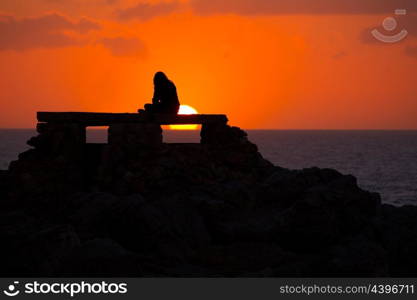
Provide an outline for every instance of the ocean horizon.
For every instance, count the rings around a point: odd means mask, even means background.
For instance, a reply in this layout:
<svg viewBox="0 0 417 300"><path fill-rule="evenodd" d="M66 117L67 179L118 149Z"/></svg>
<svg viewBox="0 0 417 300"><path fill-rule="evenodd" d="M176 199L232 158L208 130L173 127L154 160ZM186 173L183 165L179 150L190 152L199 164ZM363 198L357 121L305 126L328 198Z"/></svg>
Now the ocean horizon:
<svg viewBox="0 0 417 300"><path fill-rule="evenodd" d="M357 178L359 186L367 190L380 193L384 203L392 204L397 206L406 205L417 205L417 130L357 130L311 130L291 129L287 130L277 129L248 129L247 133L250 140L257 145L261 154L275 165L292 169L300 169L314 167L335 169L344 174L351 174ZM25 142L37 133L35 129L17 129L0 129L0 169L7 169L10 162L17 159L18 154L30 148ZM164 130L164 141L168 143L186 143L199 141L199 130L190 131ZM87 130L87 142L94 143L105 143L107 138L106 130L102 129Z"/></svg>

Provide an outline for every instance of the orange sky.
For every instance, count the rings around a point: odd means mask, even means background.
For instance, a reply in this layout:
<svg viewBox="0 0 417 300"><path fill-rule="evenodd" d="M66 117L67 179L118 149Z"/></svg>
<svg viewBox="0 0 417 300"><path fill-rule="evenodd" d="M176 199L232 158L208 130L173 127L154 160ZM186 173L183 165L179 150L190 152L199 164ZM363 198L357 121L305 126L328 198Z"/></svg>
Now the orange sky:
<svg viewBox="0 0 417 300"><path fill-rule="evenodd" d="M152 78L155 71L162 70L176 83L181 103L194 107L201 113L226 113L232 124L245 128L284 129L417 129L417 1L411 0L233 0L226 1L214 0L156 1L126 0L0 0L0 127L26 128L35 126L35 112L39 110L70 111L134 112L152 97ZM388 16L394 16L399 22L398 29L406 28L409 33L405 40L394 44L387 44L374 40L369 31L377 27L382 33L381 22ZM396 8L407 8L407 16L395 16L392 11Z"/></svg>

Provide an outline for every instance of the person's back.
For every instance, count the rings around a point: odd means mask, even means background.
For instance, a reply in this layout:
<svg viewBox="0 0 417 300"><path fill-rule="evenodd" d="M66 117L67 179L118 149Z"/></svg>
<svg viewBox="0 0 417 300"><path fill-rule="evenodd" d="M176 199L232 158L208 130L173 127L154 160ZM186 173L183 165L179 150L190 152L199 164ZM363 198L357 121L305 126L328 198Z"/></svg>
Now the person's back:
<svg viewBox="0 0 417 300"><path fill-rule="evenodd" d="M155 113L173 114L177 114L180 106L175 84L171 81L168 78L163 72L157 72L154 77L154 94L152 100L152 104L145 104L145 111Z"/></svg>

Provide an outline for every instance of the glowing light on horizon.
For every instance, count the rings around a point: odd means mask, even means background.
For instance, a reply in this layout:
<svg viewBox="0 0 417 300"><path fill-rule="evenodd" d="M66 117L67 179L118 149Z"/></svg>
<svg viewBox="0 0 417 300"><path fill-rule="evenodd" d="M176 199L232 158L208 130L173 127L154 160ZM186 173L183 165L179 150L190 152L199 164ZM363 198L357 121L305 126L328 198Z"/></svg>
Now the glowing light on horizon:
<svg viewBox="0 0 417 300"><path fill-rule="evenodd" d="M180 105L180 106L178 114L181 115L185 115L198 114L197 110L194 108L188 105ZM171 125L168 127L172 130L194 130L198 129L199 125Z"/></svg>

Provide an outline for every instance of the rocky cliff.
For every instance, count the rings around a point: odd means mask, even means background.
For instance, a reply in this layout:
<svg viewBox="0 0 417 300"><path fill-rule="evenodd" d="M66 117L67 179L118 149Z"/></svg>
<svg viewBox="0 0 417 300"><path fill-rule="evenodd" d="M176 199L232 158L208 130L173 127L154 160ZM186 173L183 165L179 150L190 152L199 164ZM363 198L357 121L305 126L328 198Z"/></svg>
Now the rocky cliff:
<svg viewBox="0 0 417 300"><path fill-rule="evenodd" d="M110 126L108 145L85 145L85 128L76 124L42 124L38 125L39 135L28 142L33 148L19 155L19 159L11 164L9 170L1 172L0 203L1 270L2 276L106 276L259 277L364 276L417 276L417 264L413 256L417 250L417 207L394 207L381 204L379 195L359 189L355 177L329 169L290 170L274 166L263 158L241 129L223 124L203 125L200 144L162 144L162 130L158 124L119 124Z"/></svg>

